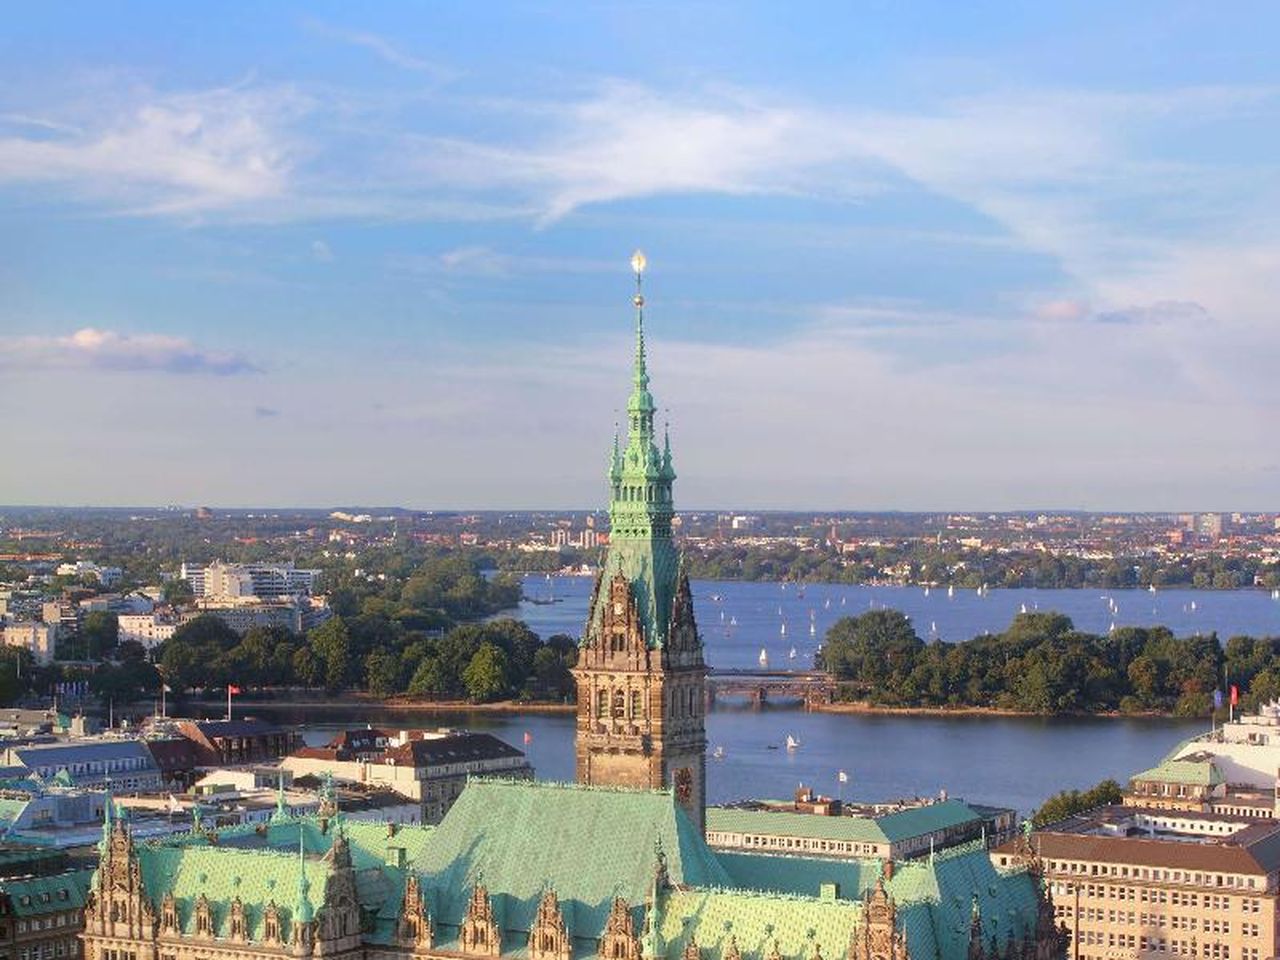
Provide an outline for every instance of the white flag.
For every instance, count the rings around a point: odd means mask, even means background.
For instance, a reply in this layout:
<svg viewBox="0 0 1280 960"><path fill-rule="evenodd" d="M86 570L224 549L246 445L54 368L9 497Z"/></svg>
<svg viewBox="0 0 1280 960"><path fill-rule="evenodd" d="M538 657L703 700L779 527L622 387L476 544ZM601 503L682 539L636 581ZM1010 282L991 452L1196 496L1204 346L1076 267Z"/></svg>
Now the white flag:
<svg viewBox="0 0 1280 960"><path fill-rule="evenodd" d="M849 775L843 770L838 771L838 781L843 784L849 782Z"/></svg>

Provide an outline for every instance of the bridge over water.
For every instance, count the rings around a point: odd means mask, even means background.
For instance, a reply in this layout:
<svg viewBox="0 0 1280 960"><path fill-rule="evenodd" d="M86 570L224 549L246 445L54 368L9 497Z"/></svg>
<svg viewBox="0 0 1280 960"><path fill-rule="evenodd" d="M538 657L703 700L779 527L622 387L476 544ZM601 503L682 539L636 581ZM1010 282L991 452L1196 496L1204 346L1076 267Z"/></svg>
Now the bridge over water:
<svg viewBox="0 0 1280 960"><path fill-rule="evenodd" d="M827 674L820 671L788 670L713 670L707 674L705 685L707 705L709 710L720 697L741 697L758 707L767 702L781 700L798 700L809 710L831 702L834 698L835 684Z"/></svg>

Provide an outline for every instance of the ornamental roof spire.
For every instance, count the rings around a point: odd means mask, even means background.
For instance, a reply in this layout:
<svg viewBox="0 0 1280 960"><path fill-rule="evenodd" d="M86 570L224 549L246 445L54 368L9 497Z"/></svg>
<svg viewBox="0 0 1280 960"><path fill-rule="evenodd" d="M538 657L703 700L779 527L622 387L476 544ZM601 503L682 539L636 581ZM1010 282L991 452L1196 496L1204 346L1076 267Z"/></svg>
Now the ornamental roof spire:
<svg viewBox="0 0 1280 960"><path fill-rule="evenodd" d="M654 409L654 402L648 389L649 381L647 370L643 312L644 300L642 284L643 276L647 261L642 251L636 250L631 259L631 265L636 277L636 292L632 300L636 310L636 334L633 377L633 390L628 405L629 412L634 413L651 414ZM641 422L640 426L651 430L650 417L645 417ZM637 425L633 418L633 434Z"/></svg>

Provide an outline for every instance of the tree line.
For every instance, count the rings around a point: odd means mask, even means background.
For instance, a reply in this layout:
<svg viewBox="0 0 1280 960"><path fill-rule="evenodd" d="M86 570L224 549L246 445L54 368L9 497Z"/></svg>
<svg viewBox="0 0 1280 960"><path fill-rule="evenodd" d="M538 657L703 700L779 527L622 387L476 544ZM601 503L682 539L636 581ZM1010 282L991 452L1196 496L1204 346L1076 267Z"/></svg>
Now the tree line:
<svg viewBox="0 0 1280 960"><path fill-rule="evenodd" d="M1236 636L1222 645L1215 634L1177 638L1165 627L1125 627L1100 635L1076 630L1070 618L1056 613L1037 612L1016 615L1006 631L956 643L922 641L906 615L886 608L839 620L828 632L814 664L832 675L842 698L902 707L984 707L1044 714L1120 712L1153 712L1206 717L1213 709L1213 690L1224 689L1224 677L1239 688L1245 710L1280 695L1280 638Z"/></svg>

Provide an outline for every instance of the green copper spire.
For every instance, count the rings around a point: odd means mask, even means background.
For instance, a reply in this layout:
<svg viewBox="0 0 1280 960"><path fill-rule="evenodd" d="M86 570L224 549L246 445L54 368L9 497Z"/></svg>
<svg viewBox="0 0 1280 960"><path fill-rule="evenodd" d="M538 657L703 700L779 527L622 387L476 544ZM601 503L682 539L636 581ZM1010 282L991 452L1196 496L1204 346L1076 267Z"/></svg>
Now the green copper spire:
<svg viewBox="0 0 1280 960"><path fill-rule="evenodd" d="M660 451L654 424L655 402L650 392L644 326L643 273L646 263L643 253L637 252L631 262L636 277L635 310L635 342L631 392L627 405L626 447L619 451L616 437L608 471L610 487L610 539L602 573L606 583L620 572L630 581L649 647L664 647L680 573L679 558L670 533L673 515L672 485L675 478L668 437ZM589 635L602 613L599 607L592 610L587 629Z"/></svg>
<svg viewBox="0 0 1280 960"><path fill-rule="evenodd" d="M299 835L299 876L297 900L295 911L296 922L304 924L310 923L313 918L313 913L309 896L310 884L306 875L306 867L304 833L300 828Z"/></svg>
<svg viewBox="0 0 1280 960"><path fill-rule="evenodd" d="M104 853L109 846L112 827L112 814L113 800L109 778L105 785L104 794L102 836L99 846L100 852Z"/></svg>

